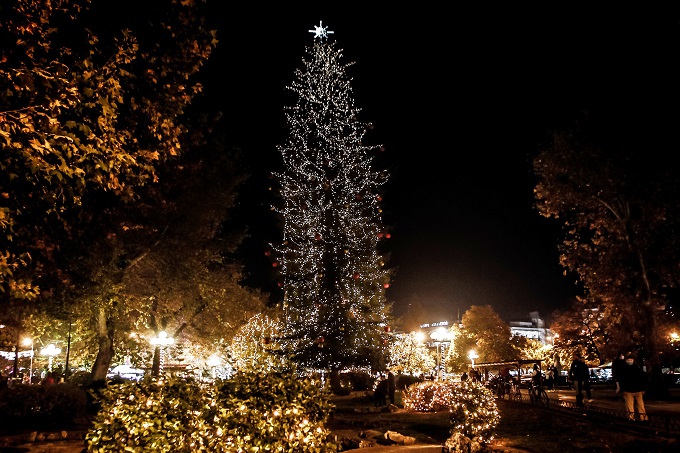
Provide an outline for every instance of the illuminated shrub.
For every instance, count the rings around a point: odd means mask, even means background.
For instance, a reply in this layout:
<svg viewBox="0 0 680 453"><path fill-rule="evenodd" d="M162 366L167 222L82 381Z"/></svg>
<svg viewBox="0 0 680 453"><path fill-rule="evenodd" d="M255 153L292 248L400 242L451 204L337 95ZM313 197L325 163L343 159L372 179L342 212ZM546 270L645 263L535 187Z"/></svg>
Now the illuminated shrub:
<svg viewBox="0 0 680 453"><path fill-rule="evenodd" d="M448 410L450 405L453 400L453 396L457 389L457 384L449 381L424 381L412 385L406 388L403 393L402 399L405 409L414 411L425 412L436 412L444 410Z"/></svg>
<svg viewBox="0 0 680 453"><path fill-rule="evenodd" d="M238 373L230 380L224 381L219 389L220 413L221 421L228 429L232 444L237 450L232 447L231 451L312 452L334 452L338 450L338 445L328 440L330 432L324 426L333 407L330 401L330 394L323 390L319 381L300 378L293 373L280 374Z"/></svg>
<svg viewBox="0 0 680 453"><path fill-rule="evenodd" d="M414 384L406 389L404 393L404 408L408 410L421 411L448 411L451 415L451 436L444 445L452 452L474 452L483 450L484 446L491 442L494 436L494 431L500 420L498 409L492 392L477 382L469 380L464 382L441 382L427 381Z"/></svg>
<svg viewBox="0 0 680 453"><path fill-rule="evenodd" d="M269 451L292 452L337 452L337 444L327 441L329 432L323 427L332 407L326 394L312 381L297 378L294 374L249 374L236 374L232 379L213 386L201 386L194 382L171 378L167 380L148 379L138 382L127 382L102 389L98 397L101 409L86 437L89 452L204 452Z"/></svg>

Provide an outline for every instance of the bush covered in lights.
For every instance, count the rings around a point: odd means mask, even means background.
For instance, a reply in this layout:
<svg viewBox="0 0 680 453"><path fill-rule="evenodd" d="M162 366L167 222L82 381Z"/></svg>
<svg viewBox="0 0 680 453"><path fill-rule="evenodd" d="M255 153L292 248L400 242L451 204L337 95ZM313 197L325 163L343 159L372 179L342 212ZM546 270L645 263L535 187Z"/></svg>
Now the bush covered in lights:
<svg viewBox="0 0 680 453"><path fill-rule="evenodd" d="M492 392L477 382L469 380L464 382L442 382L426 381L410 385L403 394L404 408L408 410L419 411L448 411L451 415L451 436L444 445L452 452L471 452L480 451L493 440L494 431L500 420L498 409Z"/></svg>
<svg viewBox="0 0 680 453"><path fill-rule="evenodd" d="M323 390L321 382L310 379L301 379L291 372L283 374L239 373L219 386L219 399L223 421L233 439L234 446L247 447L247 451L298 452L333 452L338 450L338 445L328 440L330 432L324 426L333 407L330 401L330 394Z"/></svg>
<svg viewBox="0 0 680 453"><path fill-rule="evenodd" d="M332 408L328 396L315 381L297 378L294 373L266 374L236 374L232 379L209 386L201 386L197 383L173 378L165 380L147 379L137 382L131 381L102 389L97 397L101 408L86 437L89 452L216 452L252 451L303 452L337 452L338 445L328 440L329 431L323 428Z"/></svg>

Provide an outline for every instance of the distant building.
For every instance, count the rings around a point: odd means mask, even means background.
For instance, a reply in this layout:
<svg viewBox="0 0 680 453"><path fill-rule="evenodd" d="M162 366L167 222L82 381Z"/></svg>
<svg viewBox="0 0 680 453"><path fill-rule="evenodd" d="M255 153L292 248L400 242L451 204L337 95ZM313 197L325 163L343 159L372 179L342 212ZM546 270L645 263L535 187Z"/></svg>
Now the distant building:
<svg viewBox="0 0 680 453"><path fill-rule="evenodd" d="M530 312L529 317L531 321L509 321L512 336L523 336L523 337L539 341L545 345L553 345L554 334L550 329L545 327L545 323L543 319L541 319L538 312Z"/></svg>

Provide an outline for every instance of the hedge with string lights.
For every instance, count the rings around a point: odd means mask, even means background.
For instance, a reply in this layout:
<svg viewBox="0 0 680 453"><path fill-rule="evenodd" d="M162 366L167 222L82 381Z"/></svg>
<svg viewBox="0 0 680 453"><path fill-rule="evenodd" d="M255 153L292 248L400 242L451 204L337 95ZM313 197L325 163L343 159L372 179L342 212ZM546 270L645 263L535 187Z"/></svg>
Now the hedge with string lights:
<svg viewBox="0 0 680 453"><path fill-rule="evenodd" d="M163 379L148 379L138 382L131 381L101 389L97 399L100 409L86 437L89 453L117 452L141 453L150 451L174 453L255 451L325 453L333 453L339 451L339 445L329 440L330 431L324 426L332 410L329 396L318 382L298 377L294 372L272 374L256 373L239 373L229 380L210 386L202 386L196 382L170 377Z"/></svg>

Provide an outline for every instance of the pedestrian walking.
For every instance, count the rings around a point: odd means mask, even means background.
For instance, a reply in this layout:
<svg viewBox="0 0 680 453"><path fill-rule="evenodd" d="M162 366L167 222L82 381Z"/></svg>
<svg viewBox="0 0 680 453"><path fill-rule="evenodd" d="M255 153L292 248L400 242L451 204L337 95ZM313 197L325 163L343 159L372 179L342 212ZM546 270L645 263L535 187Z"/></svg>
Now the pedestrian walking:
<svg viewBox="0 0 680 453"><path fill-rule="evenodd" d="M639 415L639 420L644 422L648 420L644 404L644 396L647 385L647 376L640 366L635 363L635 359L632 355L628 355L625 360L626 365L622 368L618 374L620 387L620 391L623 393L623 397L629 420L635 420L635 412L636 408Z"/></svg>
<svg viewBox="0 0 680 453"><path fill-rule="evenodd" d="M584 397L583 393L585 392L588 402L592 402L592 399L590 385L590 375L588 367L582 359L580 353L575 353L572 362L569 373L569 378L576 386L576 401L578 406L583 406Z"/></svg>

